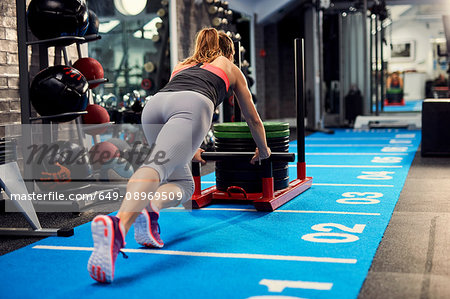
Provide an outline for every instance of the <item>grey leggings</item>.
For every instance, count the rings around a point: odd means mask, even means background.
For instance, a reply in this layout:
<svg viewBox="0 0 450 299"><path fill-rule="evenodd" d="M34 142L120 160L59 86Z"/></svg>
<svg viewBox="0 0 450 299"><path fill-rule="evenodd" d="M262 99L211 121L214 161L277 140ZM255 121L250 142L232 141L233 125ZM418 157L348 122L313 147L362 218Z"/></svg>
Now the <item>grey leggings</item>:
<svg viewBox="0 0 450 299"><path fill-rule="evenodd" d="M184 203L190 199L194 191L194 184L191 172L189 166L195 152L199 148L211 125L212 116L214 109L212 101L205 96L196 92L190 91L182 91L178 92L160 92L151 97L145 106L142 115L142 126L149 145L154 145L149 162L144 163L141 167L150 167L156 170L160 176L161 184L170 183L178 185L183 193L181 202ZM157 160L154 155L160 155Z"/></svg>

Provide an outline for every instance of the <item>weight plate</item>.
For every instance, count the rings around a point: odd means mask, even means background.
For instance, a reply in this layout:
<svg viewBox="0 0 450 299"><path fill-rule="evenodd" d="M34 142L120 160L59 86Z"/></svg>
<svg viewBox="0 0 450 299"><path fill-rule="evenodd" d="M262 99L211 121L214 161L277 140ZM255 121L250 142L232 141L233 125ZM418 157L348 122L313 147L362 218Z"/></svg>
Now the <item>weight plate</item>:
<svg viewBox="0 0 450 299"><path fill-rule="evenodd" d="M225 123L215 124L214 127L214 131L221 132L250 132L249 128L246 122L228 122L230 123ZM289 130L289 123L283 122L263 122L264 127L266 132L278 131L282 131Z"/></svg>
<svg viewBox="0 0 450 299"><path fill-rule="evenodd" d="M228 147L233 146L238 147L249 148L253 148L253 150L255 149L256 145L253 141L252 143L230 142L222 141L225 139L221 139L221 141L220 141L215 140L215 143L217 147ZM284 147L289 146L289 142L287 141L283 141L285 142L273 142L269 143L268 141L268 146L272 148L273 147Z"/></svg>
<svg viewBox="0 0 450 299"><path fill-rule="evenodd" d="M253 165L248 162L248 163L242 162L244 161L238 162L227 161L227 162L218 161L214 164L220 169L236 171L243 170L261 171L262 167L259 165ZM288 166L288 162L273 162L272 165L273 169L279 169Z"/></svg>
<svg viewBox="0 0 450 299"><path fill-rule="evenodd" d="M244 148L246 147L227 146L223 146L219 147L215 146L214 149L217 152L254 152L255 148L256 147ZM285 153L289 152L289 146L278 147L270 146L269 146L272 152L281 152Z"/></svg>
<svg viewBox="0 0 450 299"><path fill-rule="evenodd" d="M228 142L247 143L254 143L253 139L243 138L222 138L215 136L215 140L217 141L224 142ZM269 138L268 137L267 142L281 142L288 141L289 143L289 136L285 136L283 137Z"/></svg>
<svg viewBox="0 0 450 299"><path fill-rule="evenodd" d="M403 89L397 88L390 88L392 89L387 89L386 92L388 94L399 94L403 93Z"/></svg>
<svg viewBox="0 0 450 299"><path fill-rule="evenodd" d="M253 139L253 138L250 132L221 132L215 131L214 134L215 137L224 138L244 138ZM266 137L269 138L280 137L284 137L289 136L290 132L289 130L285 130L281 131L270 131L266 132Z"/></svg>
<svg viewBox="0 0 450 299"><path fill-rule="evenodd" d="M242 181L256 181L261 180L262 176L262 172L258 171L245 170L241 170L237 171L220 169L216 168L215 174L217 179L227 181L231 181L235 180ZM287 177L289 175L289 171L288 167L278 169L273 169L273 175L274 179L278 179Z"/></svg>

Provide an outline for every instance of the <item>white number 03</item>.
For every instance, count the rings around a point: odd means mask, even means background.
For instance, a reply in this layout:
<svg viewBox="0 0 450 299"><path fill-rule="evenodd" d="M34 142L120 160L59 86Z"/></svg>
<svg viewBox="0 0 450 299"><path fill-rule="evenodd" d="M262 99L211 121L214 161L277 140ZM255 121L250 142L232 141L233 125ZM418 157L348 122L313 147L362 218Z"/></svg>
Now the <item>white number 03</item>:
<svg viewBox="0 0 450 299"><path fill-rule="evenodd" d="M320 224L312 225L311 229L319 232L315 233L312 233L301 236L303 240L311 242L326 243L345 243L354 242L360 239L359 237L353 234L358 234L362 233L366 225L361 224L357 224L352 227L354 228L347 227L343 225L334 223L324 223ZM348 233L331 232L334 228Z"/></svg>

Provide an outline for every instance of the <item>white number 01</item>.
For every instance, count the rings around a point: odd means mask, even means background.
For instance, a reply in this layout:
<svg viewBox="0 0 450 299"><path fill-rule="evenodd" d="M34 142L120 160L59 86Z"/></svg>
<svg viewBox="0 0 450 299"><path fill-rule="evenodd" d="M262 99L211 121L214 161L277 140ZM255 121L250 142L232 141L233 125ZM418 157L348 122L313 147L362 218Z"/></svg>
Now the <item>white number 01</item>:
<svg viewBox="0 0 450 299"><path fill-rule="evenodd" d="M319 232L317 233L313 233L302 236L303 240L311 242L328 243L343 243L354 242L359 240L359 236L353 235L357 233L362 233L366 225L361 224L357 224L350 228L340 224L332 223L323 223L321 224L314 225L310 228ZM348 233L337 233L331 232L333 228L335 228ZM355 233L351 235L350 233Z"/></svg>

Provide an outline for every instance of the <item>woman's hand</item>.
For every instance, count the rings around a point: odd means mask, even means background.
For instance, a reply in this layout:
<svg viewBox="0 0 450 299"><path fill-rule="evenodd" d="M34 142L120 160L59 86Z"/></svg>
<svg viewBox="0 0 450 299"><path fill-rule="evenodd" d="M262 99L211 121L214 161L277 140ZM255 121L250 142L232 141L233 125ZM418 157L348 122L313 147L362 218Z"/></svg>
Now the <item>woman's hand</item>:
<svg viewBox="0 0 450 299"><path fill-rule="evenodd" d="M202 164L200 165L205 165L206 163L206 161L201 158L201 153L205 152L205 150L204 150L200 148L199 148L194 155L193 159L191 160L194 162L198 162Z"/></svg>
<svg viewBox="0 0 450 299"><path fill-rule="evenodd" d="M258 160L260 162L262 160L269 158L271 154L271 152L270 148L267 147L265 152L264 153L260 153L259 149L257 148L256 147L255 154L252 158L250 162L251 164L255 164Z"/></svg>

